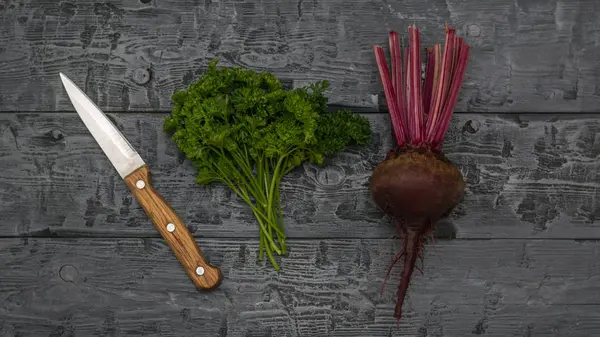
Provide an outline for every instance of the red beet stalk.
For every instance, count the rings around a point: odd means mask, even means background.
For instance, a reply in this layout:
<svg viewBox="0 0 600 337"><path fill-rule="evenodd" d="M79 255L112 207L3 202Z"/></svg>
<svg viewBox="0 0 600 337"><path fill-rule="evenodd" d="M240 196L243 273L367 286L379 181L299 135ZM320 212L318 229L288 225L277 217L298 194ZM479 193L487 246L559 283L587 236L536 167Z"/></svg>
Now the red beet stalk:
<svg viewBox="0 0 600 337"><path fill-rule="evenodd" d="M384 93L386 97L387 104L390 111L394 133L395 133L397 144L404 144L406 141L406 137L405 128L403 124L401 111L400 110L389 73L384 53L382 48L378 46L374 46L374 50L381 79L384 84Z"/></svg>
<svg viewBox="0 0 600 337"><path fill-rule="evenodd" d="M434 61L435 57L434 50L431 48L427 48L427 58L426 69L425 82L423 90L423 106L425 115L424 116L426 121L429 110L431 102L431 96L435 79L434 76L436 70Z"/></svg>
<svg viewBox="0 0 600 337"><path fill-rule="evenodd" d="M424 237L431 236L436 222L455 207L460 201L464 192L464 180L461 172L440 150L455 107L463 80L469 54L469 47L456 33L455 29L446 26L446 35L443 53L439 44L425 50L426 62L424 81L421 66L420 32L414 25L408 28L409 46L404 48L403 60L397 32L389 32L392 75L390 75L382 47L374 46L375 56L384 90L397 145L374 170L371 179L371 193L378 207L394 219L403 242L401 250L391 263L386 280L395 263L402 260L403 269L398 287L395 317L400 319L405 296L418 258L423 258Z"/></svg>
<svg viewBox="0 0 600 337"><path fill-rule="evenodd" d="M421 73L420 42L419 31L413 26L409 28L409 60L408 62L409 68L408 72L410 75L407 80L406 88L408 100L407 109L407 121L408 127L409 143L415 145L421 145L423 137L422 129L423 121L422 89L421 84L422 78Z"/></svg>
<svg viewBox="0 0 600 337"><path fill-rule="evenodd" d="M404 86L404 81L401 56L400 51L399 38L397 32L390 32L389 36L389 40L392 64L392 83L396 97L398 109L399 120L400 120L405 131L407 126L403 123L406 117L406 110L404 94L402 90Z"/></svg>

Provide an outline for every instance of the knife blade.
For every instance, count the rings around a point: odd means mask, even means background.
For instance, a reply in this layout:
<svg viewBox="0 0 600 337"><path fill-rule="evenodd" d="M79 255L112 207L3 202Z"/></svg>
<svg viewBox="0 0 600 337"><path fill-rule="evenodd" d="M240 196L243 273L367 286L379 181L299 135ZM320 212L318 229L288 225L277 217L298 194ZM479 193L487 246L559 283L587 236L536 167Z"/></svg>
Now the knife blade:
<svg viewBox="0 0 600 337"><path fill-rule="evenodd" d="M167 243L186 272L197 288L205 290L215 289L221 284L222 274L219 268L209 264L188 229L172 208L166 201L152 186L150 169L138 153L126 138L97 106L78 86L63 73L59 73L64 87L73 106L84 124L144 210L152 221L155 227Z"/></svg>

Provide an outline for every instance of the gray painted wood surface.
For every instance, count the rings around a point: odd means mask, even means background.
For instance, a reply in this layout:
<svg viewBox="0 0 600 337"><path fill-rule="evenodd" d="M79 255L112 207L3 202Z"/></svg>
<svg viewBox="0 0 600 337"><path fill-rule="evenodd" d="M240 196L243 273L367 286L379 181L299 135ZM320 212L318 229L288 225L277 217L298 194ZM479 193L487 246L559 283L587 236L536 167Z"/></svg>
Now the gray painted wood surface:
<svg viewBox="0 0 600 337"><path fill-rule="evenodd" d="M42 0L0 0L0 331L0 337L165 336L249 337L508 336L594 336L600 334L598 215L600 100L600 31L596 28L600 3L594 0L474 0L382 1L296 0L292 1ZM331 80L330 102L365 112L373 124L373 143L368 148L347 150L321 167L305 165L286 178L282 187L290 254L280 259L281 273L256 260L258 231L250 212L230 193L220 186L202 187L194 183L194 170L160 129L172 94L198 77L209 59L217 57L225 64L275 72L287 85L298 86L319 79ZM378 294L388 265L399 246L388 220L376 211L367 191L370 172L393 144L371 44L387 44L388 29L405 30L413 22L421 27L423 44L442 42L444 22L453 25L472 47L472 55L455 117L443 148L462 170L468 182L467 195L459 207L439 225L435 247L428 244L423 275L417 275L411 286L405 318L398 327L392 315L399 270L397 266L383 295ZM70 106L56 73L66 72L107 112L151 166L156 187L189 225L211 262L222 267L226 281L212 293L197 292Z"/></svg>
<svg viewBox="0 0 600 337"><path fill-rule="evenodd" d="M257 241L202 239L198 241L211 257L211 261L222 266L225 279L223 286L211 293L200 293L191 289L187 278L162 240L147 239L7 239L0 241L0 270L11 270L0 275L0 336L316 336L356 337L375 336L594 336L600 327L600 297L598 290L600 268L599 243L558 240L457 240L437 243L427 251L423 274L415 277L406 308L406 317L398 327L390 313L393 309L394 280L399 276L399 269L394 270L391 283L380 296L380 290L387 266L400 245L394 240L290 240L290 257L282 261L282 271L278 273L256 261Z"/></svg>
<svg viewBox="0 0 600 337"><path fill-rule="evenodd" d="M156 111L170 109L170 94L195 78L211 58L218 57L226 64L268 70L298 85L318 79L332 80L331 103L374 109L382 105L379 98L381 90L371 47L374 43L387 45L387 33L390 28L405 32L408 24L415 23L423 28L423 44L443 42L444 23L454 25L473 48L472 55L457 110L480 112L568 112L597 111L600 103L599 32L597 28L598 1L594 0L417 0L403 1L275 0L255 1L79 0L17 0L0 2L0 110L21 111L59 111L72 109L63 92L57 73L63 70L86 89L102 108L115 111L132 110Z"/></svg>

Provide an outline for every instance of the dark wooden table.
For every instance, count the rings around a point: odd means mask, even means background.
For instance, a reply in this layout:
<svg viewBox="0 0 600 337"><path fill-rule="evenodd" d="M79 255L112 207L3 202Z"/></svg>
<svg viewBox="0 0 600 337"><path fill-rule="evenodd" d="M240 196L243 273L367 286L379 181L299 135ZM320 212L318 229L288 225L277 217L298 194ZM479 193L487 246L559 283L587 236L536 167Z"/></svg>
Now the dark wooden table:
<svg viewBox="0 0 600 337"><path fill-rule="evenodd" d="M600 230L596 217L600 215L600 114L600 4L595 0L456 0L372 1L308 0L218 1L120 0L106 1L0 0L0 301L0 336L291 336L597 336L600 328ZM373 145L350 150L332 159L326 167L304 165L284 180L282 192L290 252L276 273L267 262L257 262L258 230L250 211L222 186L201 187L194 182L195 172L162 130L162 121L171 108L170 95L198 77L210 59L216 57L226 64L271 71L291 85L303 85L319 79L331 80L330 102L363 112L373 122ZM440 226L436 244L428 246L423 273L414 277L403 319L397 327L393 315L398 267L383 295L379 292L388 265L399 248L391 222L376 210L367 190L370 172L393 144L371 46L387 43L387 29L405 30L413 22L423 30L423 43L443 42L443 23L457 27L473 50L457 111L443 148L469 181L466 199ZM111 116L154 171L154 184L190 227L210 261L223 269L225 283L213 293L198 293L73 110L57 75L64 71Z"/></svg>

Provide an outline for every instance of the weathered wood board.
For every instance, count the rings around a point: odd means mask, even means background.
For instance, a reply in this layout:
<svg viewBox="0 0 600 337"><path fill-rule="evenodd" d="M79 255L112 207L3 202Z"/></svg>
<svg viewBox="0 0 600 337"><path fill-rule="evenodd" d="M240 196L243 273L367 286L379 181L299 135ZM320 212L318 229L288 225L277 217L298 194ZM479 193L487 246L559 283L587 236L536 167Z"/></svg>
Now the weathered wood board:
<svg viewBox="0 0 600 337"><path fill-rule="evenodd" d="M0 2L0 111L63 111L72 109L60 83L58 72L63 71L75 80L106 111L162 111L170 109L170 95L198 77L210 58L220 58L225 65L236 65L274 72L278 76L298 86L319 79L328 79L333 84L329 95L332 104L373 109L383 105L380 98L381 89L372 51L372 44L387 44L387 31L394 28L404 34L409 24L416 24L423 30L422 44L443 43L444 23L456 27L473 49L457 111L492 112L596 112L600 103L600 32L596 21L600 4L595 0L439 0L375 1L353 0L216 1L88 0L15 0Z"/></svg>
<svg viewBox="0 0 600 337"><path fill-rule="evenodd" d="M598 225L600 172L600 117L593 115L576 115L569 117L554 115L494 115L460 114L455 116L445 144L446 153L461 169L468 182L467 193L462 203L440 227L445 234L454 225L458 238L600 238ZM76 114L72 113L50 113L32 114L0 114L0 235L127 236L158 236L151 223ZM388 238L394 234L388 219L377 210L370 197L368 184L371 171L393 145L387 114L367 114L374 131L372 145L361 149L351 149L329 161L328 166L303 165L283 181L282 192L287 232L290 237L349 238ZM206 187L195 184L195 169L179 153L175 145L162 130L162 122L166 114L110 114L152 169L155 186L172 205L197 236L257 238L258 230L251 212L235 195L219 185Z"/></svg>
<svg viewBox="0 0 600 337"><path fill-rule="evenodd" d="M388 265L400 244L392 240L290 240L290 256L283 259L279 273L256 261L257 242L253 240L230 240L200 239L199 243L213 263L221 266L225 279L221 287L210 293L197 292L161 239L33 239L0 239L0 336L129 336L143 334L150 336L260 336L329 337L428 336L461 337L474 335L497 336L591 336L600 329L599 262L600 247L599 242L563 240L458 240L437 242L425 255L424 275L415 275L403 320L398 327L392 315L399 268L395 268L382 297L380 290Z"/></svg>

